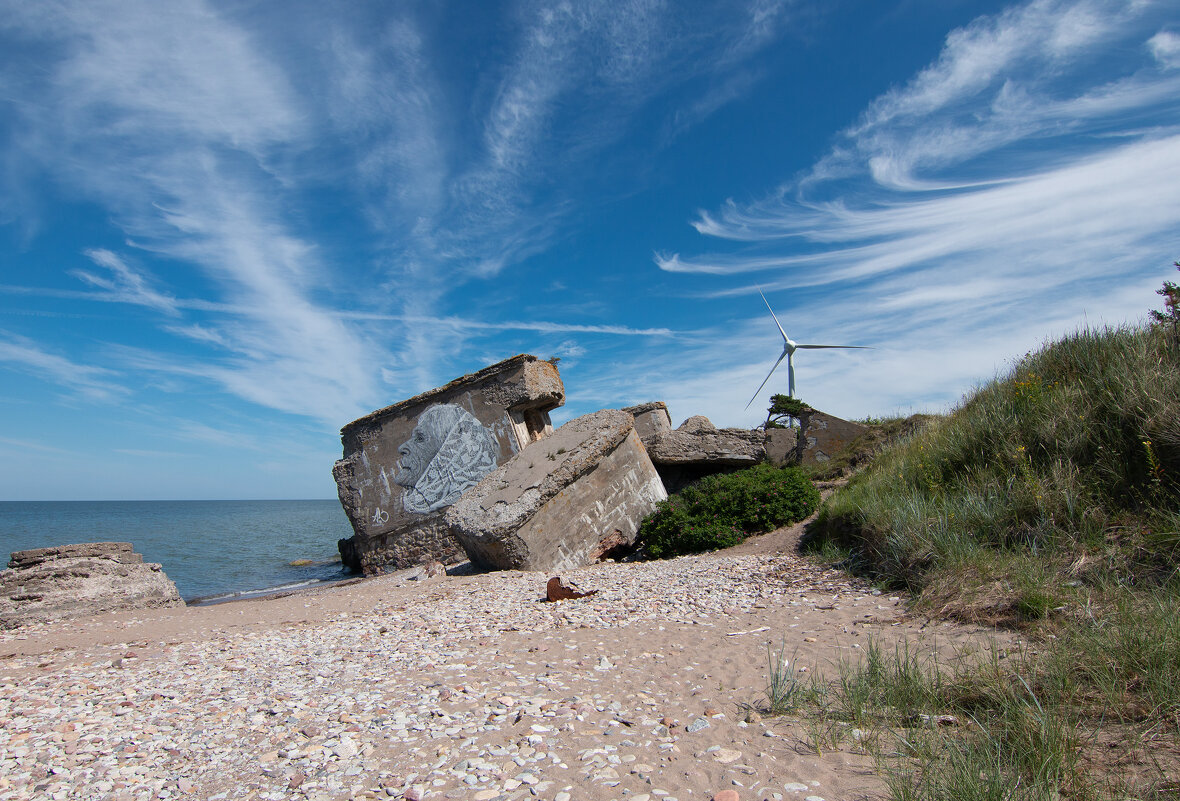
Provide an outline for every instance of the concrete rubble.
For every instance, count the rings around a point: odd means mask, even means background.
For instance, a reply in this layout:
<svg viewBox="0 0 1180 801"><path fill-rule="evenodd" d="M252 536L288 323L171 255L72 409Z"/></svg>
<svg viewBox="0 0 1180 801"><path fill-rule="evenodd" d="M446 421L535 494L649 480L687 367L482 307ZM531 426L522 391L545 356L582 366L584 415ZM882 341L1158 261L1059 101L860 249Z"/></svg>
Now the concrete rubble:
<svg viewBox="0 0 1180 801"><path fill-rule="evenodd" d="M636 432L645 445L649 442L658 434L672 431L671 420L667 405L661 401L656 401L634 406L628 407L621 410L632 415Z"/></svg>
<svg viewBox="0 0 1180 801"><path fill-rule="evenodd" d="M15 628L23 625L108 612L146 608L184 606L175 585L164 573L159 564L144 563L142 555L135 553L130 543L98 542L25 550L12 553L8 568L0 573L0 628Z"/></svg>
<svg viewBox="0 0 1180 801"><path fill-rule="evenodd" d="M487 568L558 571L584 566L633 545L641 521L668 495L634 428L632 415L618 410L606 410L587 415L565 424L544 440L530 445L513 459L490 474L446 511L446 522L474 564Z"/></svg>
<svg viewBox="0 0 1180 801"><path fill-rule="evenodd" d="M685 486L708 475L750 467L766 459L765 436L761 430L733 429L718 429L704 416L691 416L674 431L669 423L665 426L662 421L668 418L667 408L663 403L631 407L627 410L636 416L636 430L647 433L643 440L649 456L659 473L668 492L677 492Z"/></svg>
<svg viewBox="0 0 1180 801"><path fill-rule="evenodd" d="M865 428L813 410L801 417L801 429L719 429L703 416L690 417L674 430L667 405L659 401L584 416L554 431L548 411L565 403L564 388L555 363L519 355L358 419L341 429L344 457L333 467L339 496L355 535L338 543L345 567L371 575L431 562L454 564L465 554L477 567L555 571L583 565L632 547L640 523L659 500L708 475L739 470L766 461L779 465L825 462Z"/></svg>
<svg viewBox="0 0 1180 801"><path fill-rule="evenodd" d="M802 414L797 428L741 429L718 429L704 416L688 417L678 429L673 429L666 404L657 401L623 409L635 417L635 427L669 492L676 492L684 486L707 475L739 469L764 461L777 465L816 464L827 461L869 428L865 425L849 421L812 409Z"/></svg>
<svg viewBox="0 0 1180 801"><path fill-rule="evenodd" d="M531 443L553 433L548 411L564 404L564 389L556 365L529 355L519 355L367 415L342 428L343 458L333 467L339 496L355 535L338 543L344 565L369 575L433 560L449 563L461 558L462 551L443 521L444 510L479 480Z"/></svg>
<svg viewBox="0 0 1180 801"><path fill-rule="evenodd" d="M811 410L801 416L794 463L815 464L828 461L856 438L868 431L868 426L836 417L816 410Z"/></svg>

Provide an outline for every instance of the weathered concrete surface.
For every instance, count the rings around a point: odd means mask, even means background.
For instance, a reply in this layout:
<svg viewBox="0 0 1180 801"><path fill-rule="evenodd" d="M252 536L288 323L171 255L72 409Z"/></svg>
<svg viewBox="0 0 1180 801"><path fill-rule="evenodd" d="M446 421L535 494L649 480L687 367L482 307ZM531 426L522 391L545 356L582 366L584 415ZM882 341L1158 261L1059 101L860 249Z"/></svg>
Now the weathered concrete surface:
<svg viewBox="0 0 1180 801"><path fill-rule="evenodd" d="M768 428L765 432L765 449L767 461L777 466L798 465L800 460L798 430L793 428Z"/></svg>
<svg viewBox="0 0 1180 801"><path fill-rule="evenodd" d="M798 428L784 429L767 429L766 434L766 459L775 465L816 464L828 461L855 439L867 431L868 426L839 418L816 410L810 410L800 414Z"/></svg>
<svg viewBox="0 0 1180 801"><path fill-rule="evenodd" d="M577 418L558 429L548 438L529 446L484 479L446 511L447 524L474 563L489 568L558 571L579 567L603 558L613 550L633 545L640 522L667 494L634 428L632 415L618 410L607 410Z"/></svg>
<svg viewBox="0 0 1180 801"><path fill-rule="evenodd" d="M431 559L450 563L463 554L442 518L446 508L483 477L525 447L553 432L548 412L564 403L564 390L556 365L529 355L519 355L425 393L374 412L342 428L343 457L334 467L339 497L355 533L338 544L345 566L370 574L406 568Z"/></svg>
<svg viewBox="0 0 1180 801"><path fill-rule="evenodd" d="M0 572L0 628L12 628L35 622L43 622L103 612L155 607L184 606L175 585L163 572L159 564L144 563L141 555L134 553L131 543L102 542L60 546L14 552L6 570Z"/></svg>
<svg viewBox="0 0 1180 801"><path fill-rule="evenodd" d="M765 438L762 431L741 429L717 429L705 416L689 417L677 430L660 431L643 440L649 455L669 492L675 492L692 482L711 474L729 472L753 465L765 459Z"/></svg>
<svg viewBox="0 0 1180 801"><path fill-rule="evenodd" d="M866 425L845 420L813 409L800 417L799 452L799 461L804 464L822 463L829 460L853 440L868 430Z"/></svg>
<svg viewBox="0 0 1180 801"><path fill-rule="evenodd" d="M621 409L633 416L635 429L639 437L645 444L657 434L672 431L671 421L667 406L664 402L656 401Z"/></svg>

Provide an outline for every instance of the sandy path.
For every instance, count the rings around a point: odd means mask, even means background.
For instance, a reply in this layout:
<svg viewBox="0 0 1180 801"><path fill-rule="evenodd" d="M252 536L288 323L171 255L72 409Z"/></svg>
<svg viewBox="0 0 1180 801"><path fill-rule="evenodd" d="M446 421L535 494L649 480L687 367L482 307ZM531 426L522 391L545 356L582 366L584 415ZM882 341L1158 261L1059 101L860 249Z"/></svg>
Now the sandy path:
<svg viewBox="0 0 1180 801"><path fill-rule="evenodd" d="M837 572L821 570L794 555L722 553L653 563L596 565L566 575L598 595L554 604L541 602L546 575L512 572L411 581L397 574L319 592L208 607L103 616L63 625L0 634L0 799L305 798L594 799L707 799L722 789L736 789L743 801L859 798L882 788L867 757L848 752L816 754L805 746L803 729L786 717L745 724L740 704L761 702L767 674L767 644L796 652L796 666L830 671L833 660L857 654L869 635L889 644L901 638L946 650L985 644L987 631L903 620L900 597L879 594Z"/></svg>

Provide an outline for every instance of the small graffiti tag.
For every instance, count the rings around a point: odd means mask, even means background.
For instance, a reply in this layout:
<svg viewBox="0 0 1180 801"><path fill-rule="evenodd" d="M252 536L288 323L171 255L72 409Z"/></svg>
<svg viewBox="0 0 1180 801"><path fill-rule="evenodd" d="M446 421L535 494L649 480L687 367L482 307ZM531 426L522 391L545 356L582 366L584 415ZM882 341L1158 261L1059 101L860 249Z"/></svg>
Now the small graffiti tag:
<svg viewBox="0 0 1180 801"><path fill-rule="evenodd" d="M387 523L389 519L389 514L387 511L383 511L380 507L377 507L372 515L371 522L378 525Z"/></svg>

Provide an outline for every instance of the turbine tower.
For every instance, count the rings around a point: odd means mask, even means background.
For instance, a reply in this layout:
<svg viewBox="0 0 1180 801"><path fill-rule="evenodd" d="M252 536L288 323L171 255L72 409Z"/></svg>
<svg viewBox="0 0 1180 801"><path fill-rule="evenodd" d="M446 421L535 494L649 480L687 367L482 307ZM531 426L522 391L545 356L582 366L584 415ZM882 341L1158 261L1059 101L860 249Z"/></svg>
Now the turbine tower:
<svg viewBox="0 0 1180 801"><path fill-rule="evenodd" d="M758 291L771 314L782 337L784 342L783 350L774 365L745 408L748 409L767 383L783 359L787 358L788 368L788 397L794 397L795 384L793 364L793 355L796 350L801 349L873 349L869 346L827 345L821 344L800 344L790 339L786 334L761 290Z"/></svg>

